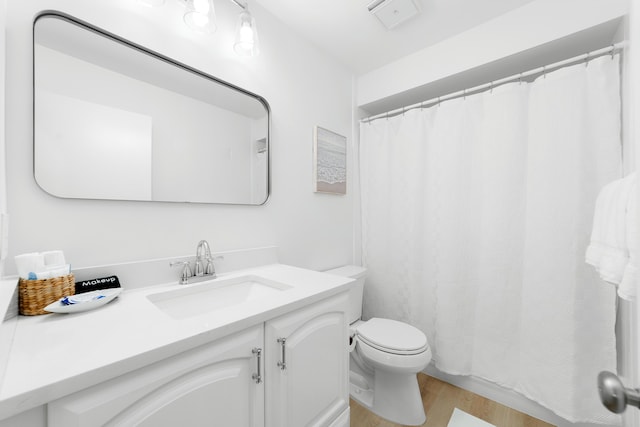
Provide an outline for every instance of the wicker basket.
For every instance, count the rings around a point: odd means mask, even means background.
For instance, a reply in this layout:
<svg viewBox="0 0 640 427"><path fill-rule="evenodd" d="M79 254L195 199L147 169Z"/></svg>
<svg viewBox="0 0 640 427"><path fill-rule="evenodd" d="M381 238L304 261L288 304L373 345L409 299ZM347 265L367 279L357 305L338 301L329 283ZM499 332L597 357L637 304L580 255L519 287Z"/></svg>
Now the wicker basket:
<svg viewBox="0 0 640 427"><path fill-rule="evenodd" d="M75 294L75 281L73 273L68 275L49 279L37 280L26 280L21 278L19 281L19 313L23 315L33 315L50 314L43 308L63 297Z"/></svg>

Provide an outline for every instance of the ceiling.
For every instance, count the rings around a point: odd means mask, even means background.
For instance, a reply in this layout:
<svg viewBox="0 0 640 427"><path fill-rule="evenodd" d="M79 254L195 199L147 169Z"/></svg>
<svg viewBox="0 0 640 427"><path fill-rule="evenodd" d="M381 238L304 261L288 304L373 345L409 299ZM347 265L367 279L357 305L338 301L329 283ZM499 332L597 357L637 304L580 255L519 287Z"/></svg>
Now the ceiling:
<svg viewBox="0 0 640 427"><path fill-rule="evenodd" d="M340 61L357 75L361 75L445 39L458 34L526 4L534 0L415 0L421 10L420 14L388 31L366 7L372 0L254 0L258 4L302 36Z"/></svg>

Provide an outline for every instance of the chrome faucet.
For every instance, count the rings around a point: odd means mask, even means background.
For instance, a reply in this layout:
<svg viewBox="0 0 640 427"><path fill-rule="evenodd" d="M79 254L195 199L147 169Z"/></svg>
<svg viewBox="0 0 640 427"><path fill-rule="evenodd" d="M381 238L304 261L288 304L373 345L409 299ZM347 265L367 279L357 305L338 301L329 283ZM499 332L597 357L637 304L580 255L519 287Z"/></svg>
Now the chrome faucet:
<svg viewBox="0 0 640 427"><path fill-rule="evenodd" d="M181 265L183 266L180 278L180 284L196 283L204 280L215 279L216 275L214 263L214 259L211 254L210 247L206 240L201 240L198 244L196 254L196 258L193 270L191 269L189 261L175 261L170 263L170 266ZM217 259L225 259L221 256L220 256L214 258Z"/></svg>

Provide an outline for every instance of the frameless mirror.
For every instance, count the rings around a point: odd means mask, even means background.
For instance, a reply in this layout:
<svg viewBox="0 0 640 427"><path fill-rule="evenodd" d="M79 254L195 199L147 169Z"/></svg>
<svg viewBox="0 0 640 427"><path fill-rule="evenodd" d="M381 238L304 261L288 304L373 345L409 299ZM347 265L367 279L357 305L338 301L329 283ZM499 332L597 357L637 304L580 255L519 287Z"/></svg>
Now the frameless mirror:
<svg viewBox="0 0 640 427"><path fill-rule="evenodd" d="M34 25L34 175L39 186L52 195L67 198L241 204L259 205L267 200L269 188L269 108L265 99L65 15L48 12L36 18Z"/></svg>

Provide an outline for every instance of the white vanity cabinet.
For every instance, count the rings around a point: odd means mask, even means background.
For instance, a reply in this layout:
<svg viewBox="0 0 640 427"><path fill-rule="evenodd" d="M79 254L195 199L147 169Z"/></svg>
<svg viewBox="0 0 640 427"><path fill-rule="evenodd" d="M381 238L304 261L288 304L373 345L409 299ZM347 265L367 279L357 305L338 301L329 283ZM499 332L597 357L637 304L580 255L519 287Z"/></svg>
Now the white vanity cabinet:
<svg viewBox="0 0 640 427"><path fill-rule="evenodd" d="M346 315L348 300L346 293L268 321L265 325L266 427L317 427L342 424L332 424L348 409L349 403L348 374L349 376L348 332ZM348 421L348 411L344 417Z"/></svg>
<svg viewBox="0 0 640 427"><path fill-rule="evenodd" d="M263 361L252 349L263 348L263 329L261 325L186 352L55 401L48 405L48 427L96 427L100 426L119 427L143 426L148 427L186 427L213 426L262 427L264 423L264 382L257 382L258 363Z"/></svg>
<svg viewBox="0 0 640 427"><path fill-rule="evenodd" d="M298 309L242 331L62 398L48 404L48 427L129 427L133 426L168 427L226 426L231 427L329 427L348 426L348 330L346 318L347 294L342 293Z"/></svg>

